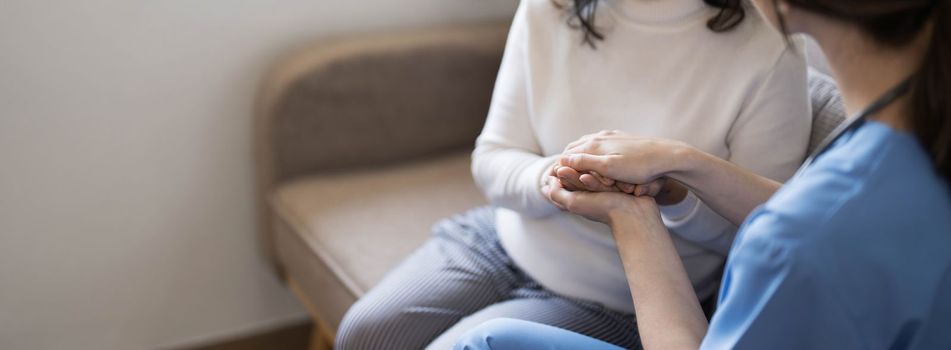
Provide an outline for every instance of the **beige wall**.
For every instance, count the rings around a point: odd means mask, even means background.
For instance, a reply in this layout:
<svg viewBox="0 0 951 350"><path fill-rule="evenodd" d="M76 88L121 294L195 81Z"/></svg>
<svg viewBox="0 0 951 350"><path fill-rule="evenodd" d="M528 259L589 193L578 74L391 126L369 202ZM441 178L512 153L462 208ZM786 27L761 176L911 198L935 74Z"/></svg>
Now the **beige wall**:
<svg viewBox="0 0 951 350"><path fill-rule="evenodd" d="M511 17L516 0L368 0L358 1L300 0L271 1L251 0L3 0L0 4L0 349L144 349L199 341L302 319L304 311L267 271L255 246L250 131L252 100L259 75L277 55L310 39L336 33L419 26L461 20Z"/></svg>

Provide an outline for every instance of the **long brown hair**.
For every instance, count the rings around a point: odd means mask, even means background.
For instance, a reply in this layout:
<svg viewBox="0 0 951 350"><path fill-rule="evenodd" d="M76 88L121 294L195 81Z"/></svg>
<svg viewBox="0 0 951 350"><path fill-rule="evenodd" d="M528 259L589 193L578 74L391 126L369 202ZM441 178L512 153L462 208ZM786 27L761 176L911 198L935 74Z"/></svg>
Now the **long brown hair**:
<svg viewBox="0 0 951 350"><path fill-rule="evenodd" d="M555 6L566 11L569 16L568 24L582 31L582 42L595 48L595 42L604 40L604 35L595 24L597 8L601 0L551 0ZM707 4L721 9L716 15L708 20L707 27L714 32L724 32L732 29L742 22L745 17L745 10L741 0L702 0Z"/></svg>
<svg viewBox="0 0 951 350"><path fill-rule="evenodd" d="M923 61L913 77L912 99L913 111L911 122L914 134L929 154L937 170L947 181L951 181L951 34L951 0L785 0L789 4L856 24L882 44L898 47L908 44L931 23L933 31L929 48Z"/></svg>

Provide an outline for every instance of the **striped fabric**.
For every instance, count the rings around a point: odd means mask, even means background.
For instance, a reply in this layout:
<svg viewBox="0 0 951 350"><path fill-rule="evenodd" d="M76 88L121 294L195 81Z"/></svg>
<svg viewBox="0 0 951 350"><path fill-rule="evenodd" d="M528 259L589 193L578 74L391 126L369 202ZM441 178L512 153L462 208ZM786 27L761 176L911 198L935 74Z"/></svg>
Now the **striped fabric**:
<svg viewBox="0 0 951 350"><path fill-rule="evenodd" d="M373 349L422 349L431 343L430 348L448 349L466 330L490 319L505 317L532 321L571 330L627 348L640 349L634 314L619 313L592 302L561 296L543 288L515 266L500 245L494 227L494 209L489 207L482 207L443 221L435 226L432 238L404 261L377 286L355 304L346 314L338 331L335 349L346 350Z"/></svg>

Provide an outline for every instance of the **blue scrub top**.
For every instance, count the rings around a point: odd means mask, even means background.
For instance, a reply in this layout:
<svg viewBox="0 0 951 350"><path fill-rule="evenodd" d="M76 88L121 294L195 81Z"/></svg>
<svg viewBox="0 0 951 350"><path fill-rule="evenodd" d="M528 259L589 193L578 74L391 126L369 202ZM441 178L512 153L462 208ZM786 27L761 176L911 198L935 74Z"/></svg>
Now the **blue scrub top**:
<svg viewBox="0 0 951 350"><path fill-rule="evenodd" d="M836 142L808 168L784 186L767 202L748 217L734 243L728 262L719 298L720 304L701 348L708 349L887 349L951 349L951 192L915 138L878 122L868 121Z"/></svg>

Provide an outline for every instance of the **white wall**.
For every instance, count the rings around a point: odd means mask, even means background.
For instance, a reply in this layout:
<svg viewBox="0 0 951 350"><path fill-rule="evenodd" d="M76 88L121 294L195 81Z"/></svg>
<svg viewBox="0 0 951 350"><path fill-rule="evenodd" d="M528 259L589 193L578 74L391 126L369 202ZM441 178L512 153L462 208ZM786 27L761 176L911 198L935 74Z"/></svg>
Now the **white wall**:
<svg viewBox="0 0 951 350"><path fill-rule="evenodd" d="M191 342L300 319L305 312L270 274L255 246L250 129L252 102L259 76L278 55L313 38L335 33L420 26L462 20L511 17L516 0L283 0L1 0L0 5L0 349L143 349Z"/></svg>

